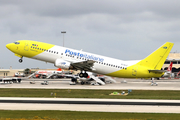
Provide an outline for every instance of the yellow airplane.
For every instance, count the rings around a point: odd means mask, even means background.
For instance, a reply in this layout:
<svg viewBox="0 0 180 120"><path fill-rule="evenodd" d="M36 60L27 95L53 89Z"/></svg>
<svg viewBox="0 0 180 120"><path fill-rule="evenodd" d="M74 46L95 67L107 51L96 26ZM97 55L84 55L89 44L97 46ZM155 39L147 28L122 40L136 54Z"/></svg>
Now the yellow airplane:
<svg viewBox="0 0 180 120"><path fill-rule="evenodd" d="M47 62L52 63L57 67L59 68L66 69L79 70L82 72L78 75L81 77L88 77L88 75L86 71L88 71L109 76L117 77L122 78L157 78L161 77L164 73L165 71L161 69L174 44L169 42L167 42L143 60L137 60L125 61L112 58L99 55L86 52L69 48L59 46L51 44L36 41L26 40L20 40L13 43L8 44L5 46L17 56L20 57L19 62L23 62L22 57L26 57Z"/></svg>

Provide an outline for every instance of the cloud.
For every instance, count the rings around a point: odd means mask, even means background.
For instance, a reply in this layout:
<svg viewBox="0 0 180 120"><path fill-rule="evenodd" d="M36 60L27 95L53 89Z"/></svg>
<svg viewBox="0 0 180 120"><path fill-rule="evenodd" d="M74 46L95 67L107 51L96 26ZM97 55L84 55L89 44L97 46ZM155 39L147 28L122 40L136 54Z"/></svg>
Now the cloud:
<svg viewBox="0 0 180 120"><path fill-rule="evenodd" d="M24 63L20 64L17 62L18 58L5 48L5 44L18 40L27 39L45 42L60 45L62 45L63 35L62 37L61 31L66 31L65 38L65 46L76 49L82 49L86 51L102 55L125 60L132 59L142 59L158 48L167 41L176 43L171 51L179 51L180 41L179 42L180 36L180 13L179 15L180 7L180 1L176 0L157 0L159 1L151 0L127 0L129 1L121 0L93 0L89 1L79 0L73 1L75 0L33 0L29 1L19 0L10 0L6 1L0 1L0 33L1 39L0 50L3 51L2 57L5 58L0 61L0 64L7 68L11 65L17 68L36 67L53 67L53 65L35 61L36 60L25 59Z"/></svg>

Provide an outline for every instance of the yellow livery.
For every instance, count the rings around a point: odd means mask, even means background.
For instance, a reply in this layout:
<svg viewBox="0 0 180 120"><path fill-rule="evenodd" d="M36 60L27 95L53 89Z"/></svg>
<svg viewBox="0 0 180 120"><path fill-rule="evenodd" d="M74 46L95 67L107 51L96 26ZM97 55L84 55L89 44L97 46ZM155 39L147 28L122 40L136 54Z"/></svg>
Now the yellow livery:
<svg viewBox="0 0 180 120"><path fill-rule="evenodd" d="M143 60L139 60L125 61L112 58L99 55L73 49L59 46L51 44L35 41L27 40L20 40L13 43L8 44L5 46L17 56L20 57L19 62L23 62L23 57L26 57L43 61L53 63L56 67L64 69L80 70L81 71L80 76L82 77L86 77L89 75L85 72L88 71L109 76L124 78L156 78L161 77L164 73L166 71L161 70L162 67L174 44L169 42L167 42Z"/></svg>

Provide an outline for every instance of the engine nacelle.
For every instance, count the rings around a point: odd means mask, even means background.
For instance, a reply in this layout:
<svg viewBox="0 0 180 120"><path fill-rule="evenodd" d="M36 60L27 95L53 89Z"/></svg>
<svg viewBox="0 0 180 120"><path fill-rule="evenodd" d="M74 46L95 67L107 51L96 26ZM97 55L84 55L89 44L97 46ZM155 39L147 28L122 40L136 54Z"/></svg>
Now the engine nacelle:
<svg viewBox="0 0 180 120"><path fill-rule="evenodd" d="M57 59L55 62L54 66L60 68L65 69L69 69L70 67L70 62L65 61L61 59Z"/></svg>

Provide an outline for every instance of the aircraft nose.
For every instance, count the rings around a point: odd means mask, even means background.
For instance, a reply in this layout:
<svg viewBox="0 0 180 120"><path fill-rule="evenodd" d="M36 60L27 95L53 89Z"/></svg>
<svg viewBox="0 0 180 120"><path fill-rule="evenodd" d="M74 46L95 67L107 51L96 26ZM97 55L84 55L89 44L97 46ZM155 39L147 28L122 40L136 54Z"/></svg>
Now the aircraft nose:
<svg viewBox="0 0 180 120"><path fill-rule="evenodd" d="M6 48L10 49L11 45L12 44L8 44L7 43Z"/></svg>
<svg viewBox="0 0 180 120"><path fill-rule="evenodd" d="M7 47L10 51L12 48L12 43L10 43L6 45L6 49Z"/></svg>

